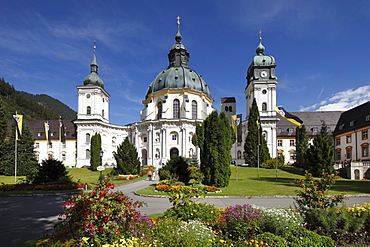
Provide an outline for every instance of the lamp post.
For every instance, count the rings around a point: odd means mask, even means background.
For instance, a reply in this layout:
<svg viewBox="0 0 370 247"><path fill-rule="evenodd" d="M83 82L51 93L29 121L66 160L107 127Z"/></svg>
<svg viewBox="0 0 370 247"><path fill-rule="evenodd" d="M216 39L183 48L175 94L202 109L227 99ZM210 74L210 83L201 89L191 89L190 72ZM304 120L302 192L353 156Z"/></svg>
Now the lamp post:
<svg viewBox="0 0 370 247"><path fill-rule="evenodd" d="M100 164L101 163L99 167L97 167L97 170L100 171L100 176L99 178L101 184L103 179L102 171L105 170L104 166L102 166L102 161L103 153L104 153L102 149L100 149L100 162L101 160Z"/></svg>

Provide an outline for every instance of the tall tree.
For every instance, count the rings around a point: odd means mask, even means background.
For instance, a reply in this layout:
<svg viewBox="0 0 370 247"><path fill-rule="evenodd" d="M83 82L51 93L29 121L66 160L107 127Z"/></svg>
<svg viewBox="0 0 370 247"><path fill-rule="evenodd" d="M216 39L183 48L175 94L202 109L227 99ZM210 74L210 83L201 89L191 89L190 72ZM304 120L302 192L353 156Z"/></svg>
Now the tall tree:
<svg viewBox="0 0 370 247"><path fill-rule="evenodd" d="M246 163L252 166L258 166L258 158L260 164L270 159L270 156L266 141L262 134L262 129L259 122L260 118L258 107L255 99L254 99L251 106L250 113L248 117L248 132L245 140L244 149L244 158Z"/></svg>
<svg viewBox="0 0 370 247"><path fill-rule="evenodd" d="M38 162L35 155L34 150L34 139L32 133L28 124L23 120L22 129L22 137L16 142L17 148L17 175L24 176L26 175L31 176L38 172ZM13 124L12 129L10 133L10 137L6 141L6 152L3 161L0 165L2 166L2 170L5 175L15 175L15 124Z"/></svg>
<svg viewBox="0 0 370 247"><path fill-rule="evenodd" d="M2 100L0 97L0 164L4 161L5 153L6 155L6 141L5 143L7 132L7 124L8 120L4 105ZM2 172L3 174L3 172L0 165L0 175Z"/></svg>
<svg viewBox="0 0 370 247"><path fill-rule="evenodd" d="M223 111L219 116L217 111L213 111L203 122L202 124L198 124L196 130L196 134L193 139L193 145L200 147L200 167L204 177L203 183L209 185L220 187L225 187L228 185L231 173L230 166L232 159L230 151L232 145L235 141L235 135L226 114Z"/></svg>
<svg viewBox="0 0 370 247"><path fill-rule="evenodd" d="M335 164L334 151L332 145L332 141L331 137L328 132L326 123L323 121L321 129L320 134L315 137L312 145L310 145L307 151L307 162L304 168L315 176L320 176L324 172L331 174L335 170L333 165Z"/></svg>
<svg viewBox="0 0 370 247"><path fill-rule="evenodd" d="M98 166L101 166L102 164L102 160L100 155L101 145L101 137L99 133L95 133L91 138L90 151L90 168L92 171L96 171Z"/></svg>
<svg viewBox="0 0 370 247"><path fill-rule="evenodd" d="M309 145L309 137L307 134L305 125L301 125L296 127L296 166L299 167L303 168L306 167L307 159L307 152Z"/></svg>
<svg viewBox="0 0 370 247"><path fill-rule="evenodd" d="M126 138L117 148L117 151L113 153L114 157L116 161L117 167L114 168L114 173L117 174L139 174L140 170L140 162L138 156L138 154L136 148L133 144L132 145L127 137Z"/></svg>

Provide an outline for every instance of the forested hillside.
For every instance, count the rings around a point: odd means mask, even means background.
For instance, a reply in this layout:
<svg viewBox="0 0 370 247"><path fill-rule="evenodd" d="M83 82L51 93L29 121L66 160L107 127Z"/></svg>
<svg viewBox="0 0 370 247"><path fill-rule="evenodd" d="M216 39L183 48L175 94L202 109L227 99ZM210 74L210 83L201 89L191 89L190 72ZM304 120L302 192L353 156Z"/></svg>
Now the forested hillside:
<svg viewBox="0 0 370 247"><path fill-rule="evenodd" d="M34 95L24 92L16 90L13 85L11 85L4 80L4 78L0 78L0 98L1 102L5 109L8 120L11 120L11 115L17 112L23 115L25 120L47 120L58 119L60 115L64 119L76 119L76 113L66 105L56 99L44 94L40 95Z"/></svg>

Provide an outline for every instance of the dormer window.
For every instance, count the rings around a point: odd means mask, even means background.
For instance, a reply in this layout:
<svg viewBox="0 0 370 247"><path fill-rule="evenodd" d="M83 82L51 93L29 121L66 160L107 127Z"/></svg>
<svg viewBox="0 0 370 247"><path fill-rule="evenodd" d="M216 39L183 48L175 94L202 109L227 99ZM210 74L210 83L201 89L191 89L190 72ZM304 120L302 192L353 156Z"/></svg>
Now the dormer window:
<svg viewBox="0 0 370 247"><path fill-rule="evenodd" d="M350 123L350 127L353 127L355 122L356 121L351 121Z"/></svg>

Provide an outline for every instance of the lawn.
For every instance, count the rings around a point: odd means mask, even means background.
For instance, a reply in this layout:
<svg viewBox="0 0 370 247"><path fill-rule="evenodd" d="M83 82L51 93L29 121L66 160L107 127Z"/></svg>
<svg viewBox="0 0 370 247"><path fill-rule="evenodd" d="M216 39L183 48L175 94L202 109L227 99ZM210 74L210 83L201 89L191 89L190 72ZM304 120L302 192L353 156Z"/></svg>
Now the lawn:
<svg viewBox="0 0 370 247"><path fill-rule="evenodd" d="M67 169L71 178L72 178L72 181L77 182L81 182L91 184L95 184L99 182L100 172L98 171L92 171L88 169L84 168L74 168L72 169ZM0 185L1 183L8 184L15 184L14 180L14 176L8 176L0 175ZM130 180L124 181L126 180L121 180L117 181L110 181L114 184L120 184L128 182ZM103 171L102 172L103 176L111 172L113 168L108 168ZM25 176L17 176L17 181L21 181L20 180L25 178ZM136 180L138 179L133 179Z"/></svg>
<svg viewBox="0 0 370 247"><path fill-rule="evenodd" d="M237 167L237 172L238 176L236 176L236 166L231 167L232 174L230 178L230 182L228 187L222 188L222 193L213 194L219 196L237 196L270 195L296 195L296 190L300 190L299 186L294 184L295 179L304 178L304 176L283 170L278 170L278 175L276 179L276 169L266 169L260 168L260 169L249 167ZM345 192L349 194L370 193L370 181L364 180L351 180L339 179L329 192L331 194L337 194ZM154 192L154 186L151 186L137 192L141 194L148 194L152 195L161 194L165 195L167 193L160 193Z"/></svg>

